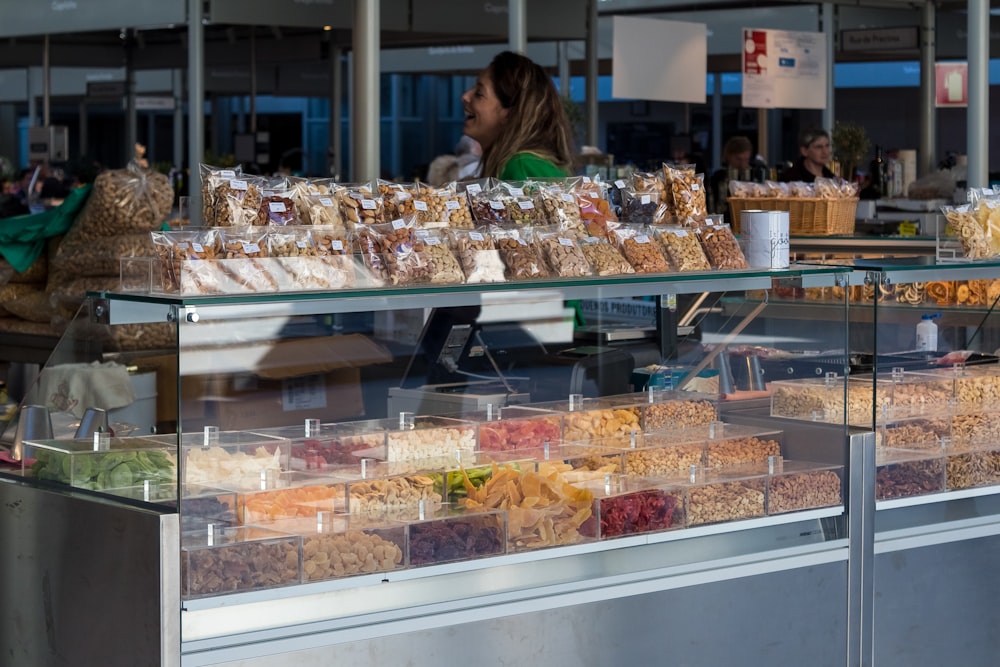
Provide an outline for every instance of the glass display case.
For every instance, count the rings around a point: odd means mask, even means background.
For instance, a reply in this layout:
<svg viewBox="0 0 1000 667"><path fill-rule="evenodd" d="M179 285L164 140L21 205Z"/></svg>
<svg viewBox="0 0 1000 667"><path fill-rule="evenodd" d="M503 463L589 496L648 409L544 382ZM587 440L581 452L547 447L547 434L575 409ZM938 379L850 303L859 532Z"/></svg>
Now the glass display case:
<svg viewBox="0 0 1000 667"><path fill-rule="evenodd" d="M692 567L713 555L764 560L776 571L786 566L786 549L804 549L824 562L848 563L848 512L844 487L850 460L845 367L824 381L824 390L839 397L817 422L772 412L768 392L735 386L729 353L754 348L790 355L830 347L830 340L847 337L846 298L836 327L790 329L772 321L771 294L780 287L830 287L848 282L844 268L794 265L790 270L567 278L509 284L396 287L306 293L200 296L93 293L51 358L49 367L97 361L153 369L157 374L156 433L143 436L178 465L170 494L120 493L132 503L178 514L178 585L163 591L179 605L179 654L211 644L223 656L258 633L290 638L306 626L348 627L351 618L380 613L400 621L431 605L458 608L500 593L527 605L537 589L556 584L583 591L619 548L638 548L620 570L606 572L608 587L646 578L659 567L663 545L670 542L673 561ZM570 305L579 298L650 306L657 335L625 344L582 345L575 337ZM455 395L478 407L472 410L393 411L392 388L408 388L442 404ZM26 451L38 459L45 442L28 440ZM677 327L687 308L694 316L685 327ZM287 606L299 598L328 603ZM767 428L742 422L768 420ZM38 393L29 402L47 404Z"/></svg>

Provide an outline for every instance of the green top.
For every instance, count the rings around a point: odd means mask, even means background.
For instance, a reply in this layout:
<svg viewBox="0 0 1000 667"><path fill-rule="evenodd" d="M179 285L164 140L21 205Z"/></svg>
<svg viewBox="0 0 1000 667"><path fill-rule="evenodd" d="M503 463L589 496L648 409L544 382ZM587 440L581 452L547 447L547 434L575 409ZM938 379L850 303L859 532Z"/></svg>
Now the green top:
<svg viewBox="0 0 1000 667"><path fill-rule="evenodd" d="M19 273L25 272L43 252L48 238L66 233L71 227L91 192L92 185L73 189L60 206L41 213L11 217L0 219L0 255Z"/></svg>
<svg viewBox="0 0 1000 667"><path fill-rule="evenodd" d="M551 161L533 153L525 152L515 153L503 167L499 176L500 180L518 181L533 178L565 178L568 174Z"/></svg>

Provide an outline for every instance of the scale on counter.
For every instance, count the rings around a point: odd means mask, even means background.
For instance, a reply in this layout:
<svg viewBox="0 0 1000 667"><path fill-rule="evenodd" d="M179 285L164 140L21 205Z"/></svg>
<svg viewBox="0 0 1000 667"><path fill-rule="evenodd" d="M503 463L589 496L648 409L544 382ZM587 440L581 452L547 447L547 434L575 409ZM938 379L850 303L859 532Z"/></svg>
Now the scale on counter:
<svg viewBox="0 0 1000 667"><path fill-rule="evenodd" d="M573 392L591 396L627 392L635 359L624 349L598 344L575 347L570 339L555 349L541 342L519 322L499 321L479 322L479 307L433 308L398 387L389 388L388 414L404 411L420 414L452 414L527 402L563 399Z"/></svg>

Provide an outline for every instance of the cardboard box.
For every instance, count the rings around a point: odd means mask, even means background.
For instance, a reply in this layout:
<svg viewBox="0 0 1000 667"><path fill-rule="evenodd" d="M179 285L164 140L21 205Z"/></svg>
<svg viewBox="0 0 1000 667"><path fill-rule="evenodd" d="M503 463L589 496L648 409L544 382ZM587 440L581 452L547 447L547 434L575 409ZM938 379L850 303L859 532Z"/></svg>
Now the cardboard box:
<svg viewBox="0 0 1000 667"><path fill-rule="evenodd" d="M249 343L245 345L184 351L181 363L181 404L184 431L196 430L209 423L227 431L302 424L305 418L317 418L324 421L364 417L360 372L362 366L391 361L391 355L381 346L360 334L345 335ZM176 420L177 383L177 356L142 359L142 366L159 364L157 401L158 421Z"/></svg>
<svg viewBox="0 0 1000 667"><path fill-rule="evenodd" d="M201 396L205 406L205 421L227 431L301 424L309 417L326 421L364 417L360 372L362 366L390 361L391 357L385 349L360 334L339 336L283 340L266 344L268 349L262 351L260 344L214 351L229 357L234 354L244 361L253 359L251 367L245 371L231 374L216 374L212 393Z"/></svg>

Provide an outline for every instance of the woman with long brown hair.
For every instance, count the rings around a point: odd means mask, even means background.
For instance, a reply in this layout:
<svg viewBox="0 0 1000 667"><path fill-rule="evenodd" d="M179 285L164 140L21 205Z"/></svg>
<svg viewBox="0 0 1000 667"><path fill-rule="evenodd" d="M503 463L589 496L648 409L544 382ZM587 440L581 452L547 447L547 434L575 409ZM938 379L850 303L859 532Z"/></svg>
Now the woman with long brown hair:
<svg viewBox="0 0 1000 667"><path fill-rule="evenodd" d="M572 134L566 113L552 80L542 68L525 56L509 51L498 53L477 79L476 84L461 97L465 114L464 133L479 142L483 150L480 175L496 177L506 180L522 180L533 177L564 177L569 174L572 163Z"/></svg>

